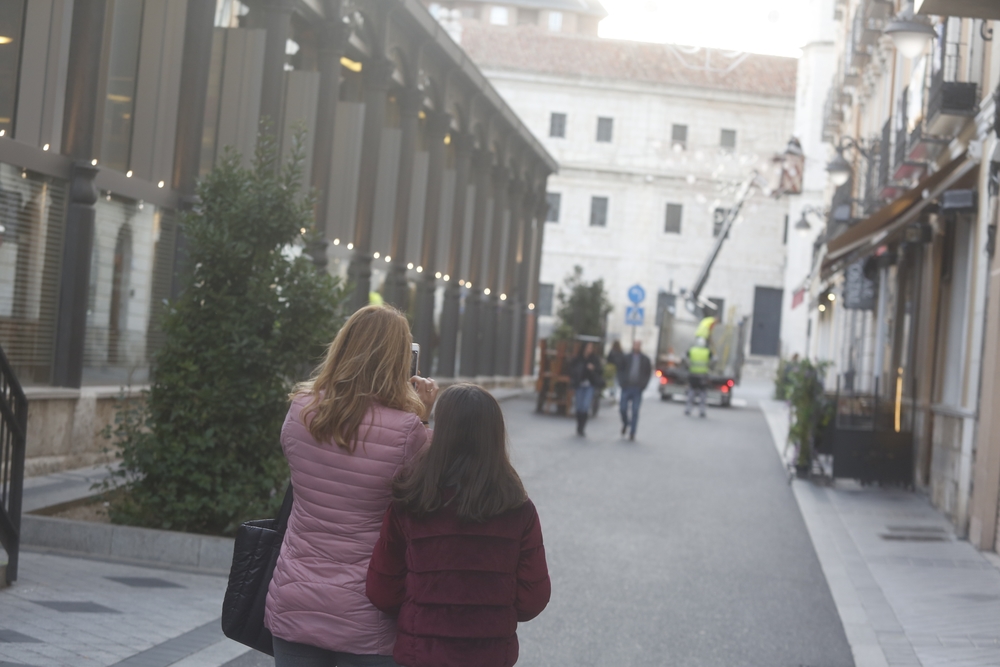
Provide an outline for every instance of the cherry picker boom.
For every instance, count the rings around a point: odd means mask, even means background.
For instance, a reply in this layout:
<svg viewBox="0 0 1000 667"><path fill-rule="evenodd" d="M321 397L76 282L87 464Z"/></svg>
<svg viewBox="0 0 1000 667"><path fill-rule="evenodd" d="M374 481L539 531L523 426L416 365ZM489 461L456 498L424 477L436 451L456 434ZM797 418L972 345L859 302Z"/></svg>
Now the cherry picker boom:
<svg viewBox="0 0 1000 667"><path fill-rule="evenodd" d="M701 294L710 276L711 270L745 203L756 187L765 190L767 184L756 170L739 184L732 207L727 212L715 242L690 289L682 292L686 313L678 313L673 309L664 307L661 317L656 363L656 373L662 400L669 400L676 394L683 394L688 388L688 372L684 360L687 351L699 337L707 340L714 354L708 377L708 399L729 407L733 388L739 383L743 360L746 325L746 317L734 322L732 314L724 326L712 329L723 316L701 299Z"/></svg>

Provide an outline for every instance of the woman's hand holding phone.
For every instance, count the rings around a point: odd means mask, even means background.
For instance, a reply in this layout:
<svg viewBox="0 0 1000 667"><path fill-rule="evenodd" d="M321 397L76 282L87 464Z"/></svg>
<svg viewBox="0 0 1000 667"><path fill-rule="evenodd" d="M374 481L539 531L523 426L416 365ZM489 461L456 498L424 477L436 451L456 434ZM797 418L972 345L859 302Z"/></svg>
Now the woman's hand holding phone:
<svg viewBox="0 0 1000 667"><path fill-rule="evenodd" d="M413 384L417 392L418 396L424 404L426 408L428 417L432 409L438 393L438 387L436 383L433 379L417 376L413 376L410 380Z"/></svg>

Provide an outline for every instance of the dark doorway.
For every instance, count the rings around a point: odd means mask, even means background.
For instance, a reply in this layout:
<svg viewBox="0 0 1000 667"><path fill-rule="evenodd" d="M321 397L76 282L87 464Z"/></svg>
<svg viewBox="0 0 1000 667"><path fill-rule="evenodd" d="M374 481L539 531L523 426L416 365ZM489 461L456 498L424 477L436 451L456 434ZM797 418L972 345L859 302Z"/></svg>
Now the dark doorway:
<svg viewBox="0 0 1000 667"><path fill-rule="evenodd" d="M774 356L779 354L780 344L781 309L782 305L783 290L779 289L757 286L755 290L753 317L753 325L751 339L750 353L755 355Z"/></svg>

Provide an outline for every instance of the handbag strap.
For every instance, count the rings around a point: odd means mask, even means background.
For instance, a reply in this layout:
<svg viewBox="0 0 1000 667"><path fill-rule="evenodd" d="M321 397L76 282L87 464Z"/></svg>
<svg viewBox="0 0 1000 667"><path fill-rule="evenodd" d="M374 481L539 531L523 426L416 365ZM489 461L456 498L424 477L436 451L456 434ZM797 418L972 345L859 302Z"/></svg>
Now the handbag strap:
<svg viewBox="0 0 1000 667"><path fill-rule="evenodd" d="M277 517L277 530L282 533L285 531L290 514L293 500L293 491L291 482L289 481L283 501Z"/></svg>

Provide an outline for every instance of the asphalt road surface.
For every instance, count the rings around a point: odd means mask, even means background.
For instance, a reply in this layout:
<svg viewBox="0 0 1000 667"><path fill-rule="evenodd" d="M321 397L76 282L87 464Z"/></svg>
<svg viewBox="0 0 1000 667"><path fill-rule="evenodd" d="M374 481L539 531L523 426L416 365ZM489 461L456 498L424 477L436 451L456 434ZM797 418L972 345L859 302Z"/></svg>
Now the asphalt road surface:
<svg viewBox="0 0 1000 667"><path fill-rule="evenodd" d="M621 438L618 411L604 403L600 415L588 424L586 439L575 436L575 419L534 414L534 400L514 400L503 403L515 464L541 517L553 590L552 602L538 618L518 628L521 645L520 667L852 667L854 663L837 612L762 414L755 407L709 408L707 419L684 417L682 405L645 398L635 443ZM274 665L266 655L250 653L229 663L231 667Z"/></svg>
<svg viewBox="0 0 1000 667"><path fill-rule="evenodd" d="M850 667L854 662L833 601L762 414L756 407L709 408L707 419L684 417L682 405L646 398L643 404L635 443L621 438L618 411L604 403L601 413L587 425L587 438L576 437L574 419L534 414L531 400L515 400L504 403L514 462L540 514L553 589L551 604L537 619L519 626L522 667L640 666L745 667Z"/></svg>

